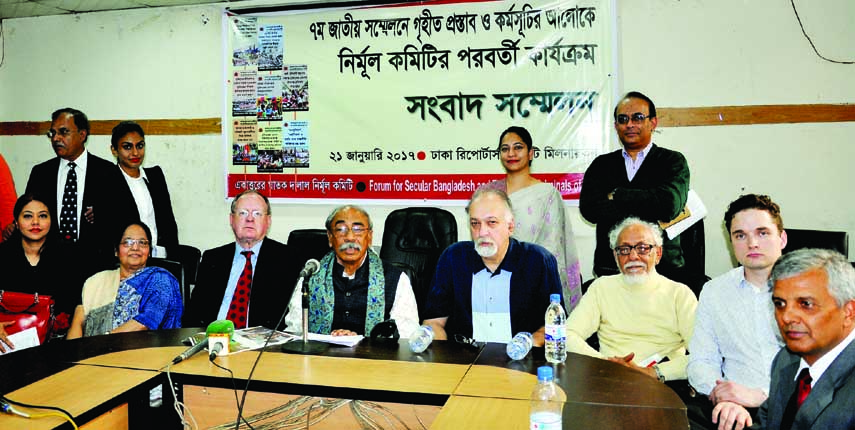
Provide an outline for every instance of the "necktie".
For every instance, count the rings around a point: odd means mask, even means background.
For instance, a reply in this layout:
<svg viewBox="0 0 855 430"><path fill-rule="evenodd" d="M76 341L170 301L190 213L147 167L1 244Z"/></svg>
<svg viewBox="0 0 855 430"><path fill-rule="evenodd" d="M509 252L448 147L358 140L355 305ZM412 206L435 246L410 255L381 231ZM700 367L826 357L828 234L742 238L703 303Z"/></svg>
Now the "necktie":
<svg viewBox="0 0 855 430"><path fill-rule="evenodd" d="M250 295L250 291L252 282L252 265L251 261L252 251L242 251L241 254L245 256L246 260L244 268L238 280L230 305L227 319L233 322L236 329L246 328L247 324L248 307Z"/></svg>
<svg viewBox="0 0 855 430"><path fill-rule="evenodd" d="M804 368L800 373L797 380L797 404L799 408L802 405L810 393L811 389L811 385L812 379L809 372L809 368Z"/></svg>
<svg viewBox="0 0 855 430"><path fill-rule="evenodd" d="M61 236L64 240L73 242L77 240L77 177L75 169L76 165L74 162L68 162L69 169L62 199L62 206L60 216L60 232Z"/></svg>

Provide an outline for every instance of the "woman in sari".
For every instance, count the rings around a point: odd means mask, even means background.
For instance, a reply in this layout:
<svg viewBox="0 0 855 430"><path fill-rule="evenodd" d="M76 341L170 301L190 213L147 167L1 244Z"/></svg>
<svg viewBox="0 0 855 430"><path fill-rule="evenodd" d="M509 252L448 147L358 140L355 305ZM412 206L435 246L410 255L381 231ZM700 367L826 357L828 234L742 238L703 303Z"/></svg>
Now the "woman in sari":
<svg viewBox="0 0 855 430"><path fill-rule="evenodd" d="M562 282L565 307L568 313L573 309L581 296L581 283L580 268L570 219L566 216L563 198L551 184L541 182L530 174L533 155L532 137L526 128L511 126L500 135L498 148L502 165L506 172L506 177L483 185L484 188L503 190L510 197L513 208L515 223L514 237L521 241L537 244L544 247L556 257L560 277Z"/></svg>
<svg viewBox="0 0 855 430"><path fill-rule="evenodd" d="M146 267L151 251L151 232L144 223L137 221L129 224L123 231L121 238L117 241L116 254L119 260L119 265L117 269L100 272L89 278L83 286L82 304L77 306L68 335L69 339L95 335L134 331L179 328L183 309L179 283L168 271L158 267Z"/></svg>

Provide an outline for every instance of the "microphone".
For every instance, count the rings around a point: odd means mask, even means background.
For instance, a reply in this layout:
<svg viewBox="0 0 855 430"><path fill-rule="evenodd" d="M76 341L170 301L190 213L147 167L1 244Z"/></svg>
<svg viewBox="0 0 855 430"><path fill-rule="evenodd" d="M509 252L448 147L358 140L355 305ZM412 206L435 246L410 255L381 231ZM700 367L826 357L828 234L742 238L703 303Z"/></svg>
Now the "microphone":
<svg viewBox="0 0 855 430"><path fill-rule="evenodd" d="M305 264L303 269L301 271L299 277L303 278L311 277L310 276L318 271L320 267L318 260L314 259L309 259Z"/></svg>
<svg viewBox="0 0 855 430"><path fill-rule="evenodd" d="M222 352L224 344L223 342L217 342L213 344L213 345L210 349L209 356L209 360L212 361Z"/></svg>
<svg viewBox="0 0 855 430"><path fill-rule="evenodd" d="M226 320L218 320L209 324L206 330L206 339L189 348L185 351L174 358L172 362L174 365L205 349L208 345L208 338L217 336L218 335L227 335L230 339L233 335L234 331L234 325L232 321Z"/></svg>

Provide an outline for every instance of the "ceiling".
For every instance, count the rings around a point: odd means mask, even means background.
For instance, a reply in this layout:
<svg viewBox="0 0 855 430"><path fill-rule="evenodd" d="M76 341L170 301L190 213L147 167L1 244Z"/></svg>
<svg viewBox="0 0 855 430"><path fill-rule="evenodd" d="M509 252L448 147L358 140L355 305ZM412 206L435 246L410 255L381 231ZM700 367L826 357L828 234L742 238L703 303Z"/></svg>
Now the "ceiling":
<svg viewBox="0 0 855 430"><path fill-rule="evenodd" d="M229 2L238 2L244 0L36 0L0 0L0 19L56 15L102 11L171 6L192 5Z"/></svg>

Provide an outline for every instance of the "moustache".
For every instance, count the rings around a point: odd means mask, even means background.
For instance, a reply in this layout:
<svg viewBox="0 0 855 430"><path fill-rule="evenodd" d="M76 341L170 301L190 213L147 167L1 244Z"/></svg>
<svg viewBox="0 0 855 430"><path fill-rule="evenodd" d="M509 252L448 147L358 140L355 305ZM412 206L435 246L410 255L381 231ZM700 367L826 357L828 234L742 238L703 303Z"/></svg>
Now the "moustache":
<svg viewBox="0 0 855 430"><path fill-rule="evenodd" d="M341 253L350 249L353 249L357 251L361 251L363 247L359 244L355 242L347 242L338 247L338 249Z"/></svg>
<svg viewBox="0 0 855 430"><path fill-rule="evenodd" d="M639 261L632 261L634 262L629 262L627 263L623 266L625 270L636 267L641 267L646 269L648 265L644 263Z"/></svg>
<svg viewBox="0 0 855 430"><path fill-rule="evenodd" d="M494 244L488 239L482 238L478 238L476 241L476 246L482 246L489 245L487 246Z"/></svg>

